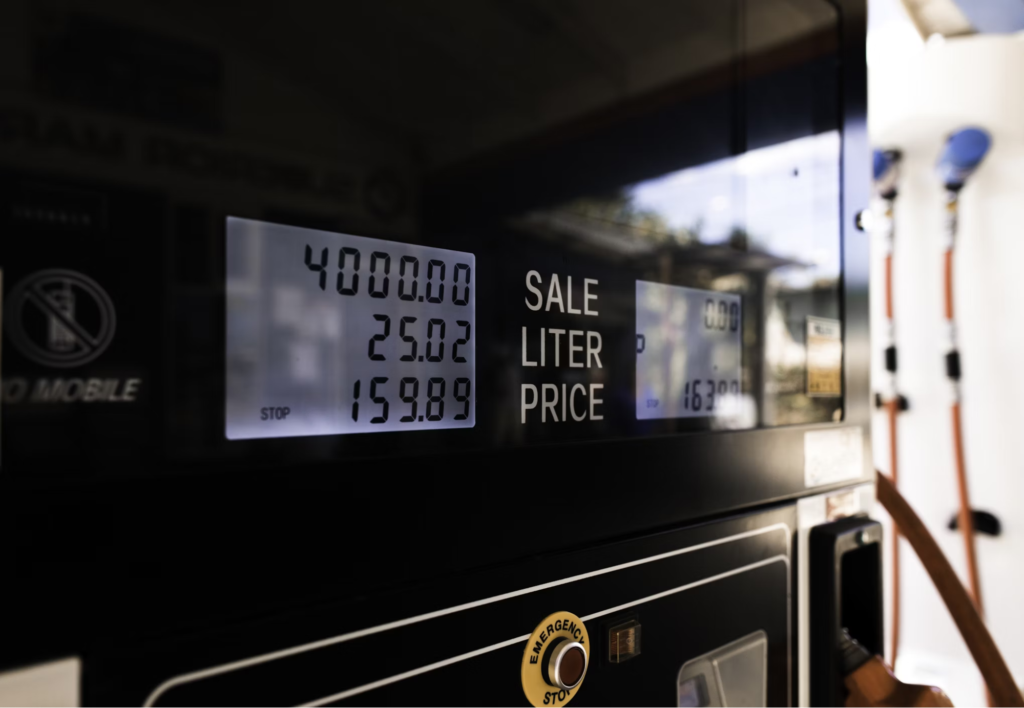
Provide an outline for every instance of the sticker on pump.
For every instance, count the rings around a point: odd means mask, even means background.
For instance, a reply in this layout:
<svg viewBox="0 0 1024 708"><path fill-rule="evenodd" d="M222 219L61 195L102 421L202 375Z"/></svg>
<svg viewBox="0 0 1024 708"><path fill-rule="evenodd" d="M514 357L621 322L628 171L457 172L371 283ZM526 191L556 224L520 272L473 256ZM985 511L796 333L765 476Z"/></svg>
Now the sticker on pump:
<svg viewBox="0 0 1024 708"><path fill-rule="evenodd" d="M807 321L806 350L806 392L809 397L837 397L842 395L842 362L843 348L841 334L841 323L837 320L808 316Z"/></svg>

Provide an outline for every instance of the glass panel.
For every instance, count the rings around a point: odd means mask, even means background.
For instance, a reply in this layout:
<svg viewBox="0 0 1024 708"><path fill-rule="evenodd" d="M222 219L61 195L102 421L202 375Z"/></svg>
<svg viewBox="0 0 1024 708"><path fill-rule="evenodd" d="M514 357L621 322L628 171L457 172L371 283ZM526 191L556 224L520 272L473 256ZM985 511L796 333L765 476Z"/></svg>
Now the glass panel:
<svg viewBox="0 0 1024 708"><path fill-rule="evenodd" d="M10 40L0 45L0 161L6 306L53 325L10 335L4 362L5 459L28 459L39 449L76 459L84 448L133 466L140 455L267 464L452 449L461 450L829 421L843 414L834 341L809 338L810 322L841 332L837 16L826 0L560 0L461 0L322 3L257 1L240 8L191 0L30 2L18 0L0 10ZM460 429L424 429L401 437L336 435L255 443L224 438L230 407L225 344L232 335L231 284L250 277L248 257L226 258L229 217L394 244L391 288L401 253L458 252L473 258L475 375L464 394L446 371L446 416L467 395L474 415ZM662 361L679 361L672 347L693 350L694 372L665 378L665 392L649 397L638 387L641 286L699 294L737 312L728 344L669 327L662 338ZM72 326L96 305L81 292L41 315L11 292L29 292L35 275L57 267L109 297L116 328L108 347L72 372L48 369L37 348L59 358L83 341ZM248 308L240 327L265 332L274 304ZM338 337L370 338L375 301L345 322L369 320ZM74 409L39 406L89 395L115 405ZM286 402L253 403L247 408L288 416L311 415ZM648 400L673 400L672 413L647 416L637 408ZM304 351L301 337L278 345L280 357ZM399 389L388 392L390 407L410 406ZM345 362L372 380L371 361ZM692 389L699 378L701 411L694 411ZM427 382L420 381L418 409L427 404ZM337 402L351 416L352 399Z"/></svg>
<svg viewBox="0 0 1024 708"><path fill-rule="evenodd" d="M767 701L767 635L762 629L687 661L681 668L677 677L678 706L765 706Z"/></svg>

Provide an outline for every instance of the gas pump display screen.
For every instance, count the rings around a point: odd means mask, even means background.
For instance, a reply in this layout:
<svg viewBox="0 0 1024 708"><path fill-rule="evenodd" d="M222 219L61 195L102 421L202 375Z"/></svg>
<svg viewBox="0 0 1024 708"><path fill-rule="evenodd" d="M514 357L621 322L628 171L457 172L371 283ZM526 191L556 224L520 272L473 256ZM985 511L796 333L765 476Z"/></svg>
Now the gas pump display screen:
<svg viewBox="0 0 1024 708"><path fill-rule="evenodd" d="M741 299L739 295L643 281L636 281L637 341L636 375L637 387L636 414L638 419L654 419L736 415L742 403L741 392L742 322Z"/></svg>
<svg viewBox="0 0 1024 708"><path fill-rule="evenodd" d="M240 439L473 427L475 423L475 256L468 253L229 217L227 221L226 340L226 437Z"/></svg>

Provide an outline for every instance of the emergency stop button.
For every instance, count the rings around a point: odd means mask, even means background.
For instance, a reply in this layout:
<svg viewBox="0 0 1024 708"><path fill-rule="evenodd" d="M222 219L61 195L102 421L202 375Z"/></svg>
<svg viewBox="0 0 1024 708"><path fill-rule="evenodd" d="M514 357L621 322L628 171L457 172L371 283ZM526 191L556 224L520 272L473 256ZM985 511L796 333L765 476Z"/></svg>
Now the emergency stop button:
<svg viewBox="0 0 1024 708"><path fill-rule="evenodd" d="M530 703L538 708L545 706L564 706L569 702L584 680L588 666L589 636L582 620L574 614L562 611L548 616L536 628L527 642L522 660L521 675L524 692Z"/></svg>
<svg viewBox="0 0 1024 708"><path fill-rule="evenodd" d="M576 687L582 679L586 669L587 661L586 651L580 643L561 638L557 643L553 642L549 651L550 657L548 662L546 679L549 684L559 688L568 690Z"/></svg>

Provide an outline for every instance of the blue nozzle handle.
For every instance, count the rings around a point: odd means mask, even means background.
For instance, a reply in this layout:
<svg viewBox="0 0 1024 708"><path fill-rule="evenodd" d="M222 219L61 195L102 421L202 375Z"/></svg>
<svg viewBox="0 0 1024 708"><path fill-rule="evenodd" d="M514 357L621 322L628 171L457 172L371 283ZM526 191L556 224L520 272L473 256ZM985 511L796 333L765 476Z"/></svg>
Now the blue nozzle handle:
<svg viewBox="0 0 1024 708"><path fill-rule="evenodd" d="M938 161L939 174L947 188L960 189L981 163L991 146L991 137L985 130L972 127L959 130L949 136Z"/></svg>
<svg viewBox="0 0 1024 708"><path fill-rule="evenodd" d="M885 151L876 148L873 152L873 178L877 183L887 173L892 166L892 161Z"/></svg>
<svg viewBox="0 0 1024 708"><path fill-rule="evenodd" d="M875 190L882 198L890 200L895 199L897 192L898 166L902 158L902 152L897 149L889 149L885 150L875 149L873 153L873 175Z"/></svg>

